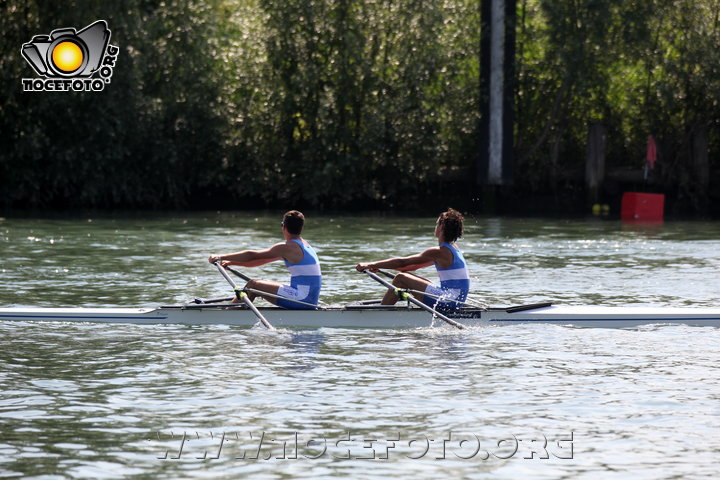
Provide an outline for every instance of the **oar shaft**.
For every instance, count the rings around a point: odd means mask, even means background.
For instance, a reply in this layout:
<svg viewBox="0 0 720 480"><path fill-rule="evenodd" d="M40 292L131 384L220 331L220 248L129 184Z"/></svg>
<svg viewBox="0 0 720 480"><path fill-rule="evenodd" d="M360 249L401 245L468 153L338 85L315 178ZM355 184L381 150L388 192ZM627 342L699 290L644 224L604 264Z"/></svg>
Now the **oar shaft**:
<svg viewBox="0 0 720 480"><path fill-rule="evenodd" d="M266 297L280 299L291 302L306 306L312 307L316 309L320 309L319 305L315 305L310 303L297 300L266 292L259 290L249 288L245 288L245 291L253 293Z"/></svg>
<svg viewBox="0 0 720 480"><path fill-rule="evenodd" d="M224 268L240 278L246 281L247 282L251 281L250 277L242 273L231 268L226 266Z"/></svg>
<svg viewBox="0 0 720 480"><path fill-rule="evenodd" d="M419 294L458 305L468 306L475 308L488 308L484 305L475 304L465 301L465 302L447 298L446 297L430 294L429 293L410 289L408 292L416 293ZM396 275L390 273L384 270L378 269L377 272L391 279L394 279ZM416 276L418 276L410 272L403 272Z"/></svg>
<svg viewBox="0 0 720 480"><path fill-rule="evenodd" d="M237 285L233 279L229 276L224 267L223 268L219 262L215 262L214 265L216 266L218 270L221 274L223 276L233 289L237 289Z"/></svg>
<svg viewBox="0 0 720 480"><path fill-rule="evenodd" d="M394 279L395 277L395 275L383 270L379 269L378 268L378 272L387 277L387 278Z"/></svg>
<svg viewBox="0 0 720 480"><path fill-rule="evenodd" d="M288 301L315 308L318 308L318 306L310 303L305 302L284 297L255 289L245 288L245 291L255 293L265 297L269 297L278 299L282 299ZM244 274L229 267L222 267L226 270L229 271L239 277L246 281L250 281L252 279Z"/></svg>
<svg viewBox="0 0 720 480"><path fill-rule="evenodd" d="M234 281L228 274L219 262L215 262L215 265L219 271L234 290L240 300L244 302L258 318L265 327L270 330L276 330L259 311L252 302L244 291L241 290Z"/></svg>
<svg viewBox="0 0 720 480"><path fill-rule="evenodd" d="M465 326L434 310L418 300L411 295L406 293L405 297L408 301L425 310L449 324L459 329L464 329ZM399 289L372 272L365 270L364 272L369 276L397 294L403 293Z"/></svg>
<svg viewBox="0 0 720 480"><path fill-rule="evenodd" d="M237 290L238 295L241 300L248 306L268 330L276 330L259 311L244 291Z"/></svg>
<svg viewBox="0 0 720 480"><path fill-rule="evenodd" d="M426 296L441 301L449 303L453 303L457 305L461 305L470 306L468 303L441 296L436 295L421 291L412 289L406 289L407 292Z"/></svg>

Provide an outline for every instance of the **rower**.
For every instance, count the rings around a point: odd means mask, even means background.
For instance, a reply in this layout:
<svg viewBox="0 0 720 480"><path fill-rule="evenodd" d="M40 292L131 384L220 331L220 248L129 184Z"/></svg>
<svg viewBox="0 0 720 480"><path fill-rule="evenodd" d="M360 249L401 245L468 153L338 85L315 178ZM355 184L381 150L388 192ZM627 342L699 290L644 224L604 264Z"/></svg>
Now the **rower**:
<svg viewBox="0 0 720 480"><path fill-rule="evenodd" d="M431 307L441 309L453 309L461 307L467 296L470 286L470 281L466 262L455 241L463 235L464 216L459 212L451 208L440 214L436 222L435 235L439 246L427 249L421 253L406 257L391 258L376 262L357 264L356 269L361 272L365 270L376 271L381 268L393 269L403 272L396 275L392 283L396 288L411 290L416 298ZM431 265L435 265L440 281L440 286L434 285L430 280L408 272ZM381 303L385 305L394 305L399 298L393 290L388 289Z"/></svg>
<svg viewBox="0 0 720 480"><path fill-rule="evenodd" d="M289 309L310 309L314 307L291 301L293 300L314 305L318 304L322 280L320 264L316 253L310 244L301 237L305 219L303 214L295 209L284 214L281 226L285 241L263 250L244 250L239 252L219 255L212 255L208 258L210 263L221 262L222 266L236 265L248 267L259 266L274 261L282 259L289 271L291 276L289 285L267 280L251 280L246 284L247 294L251 301L259 296L276 305ZM270 295L265 296L260 292L265 292Z"/></svg>

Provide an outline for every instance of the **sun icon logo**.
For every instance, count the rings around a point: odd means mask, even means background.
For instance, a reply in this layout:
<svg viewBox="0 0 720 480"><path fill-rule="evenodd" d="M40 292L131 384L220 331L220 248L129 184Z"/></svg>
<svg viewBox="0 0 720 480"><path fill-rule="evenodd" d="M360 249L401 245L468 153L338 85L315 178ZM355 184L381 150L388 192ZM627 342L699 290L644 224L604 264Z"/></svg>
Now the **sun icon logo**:
<svg viewBox="0 0 720 480"><path fill-rule="evenodd" d="M119 50L116 46L109 45L111 33L105 20L99 20L77 32L75 28L62 28L54 30L48 35L35 35L30 42L23 44L21 54L37 73L46 79L22 79L23 91L101 91L110 80ZM100 78L92 78L97 71Z"/></svg>

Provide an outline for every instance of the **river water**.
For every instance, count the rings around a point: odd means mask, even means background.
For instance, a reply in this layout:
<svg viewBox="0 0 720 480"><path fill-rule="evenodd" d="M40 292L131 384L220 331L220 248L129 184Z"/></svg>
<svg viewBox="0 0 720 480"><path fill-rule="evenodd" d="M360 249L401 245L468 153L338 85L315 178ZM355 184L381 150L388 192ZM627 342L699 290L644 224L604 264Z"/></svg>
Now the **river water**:
<svg viewBox="0 0 720 480"><path fill-rule="evenodd" d="M355 478L466 478L489 479L718 478L720 445L720 328L657 325L633 329L590 329L542 325L493 326L458 331L442 326L403 330L326 329L267 332L259 328L110 325L0 322L0 478ZM206 260L209 254L266 246L280 239L280 214L258 212L0 220L0 306L152 306L227 295L228 286ZM470 265L474 298L497 306L550 300L558 304L717 306L720 289L720 223L674 222L651 226L591 220L505 219L467 218L466 235L460 244ZM356 262L412 253L433 245L434 218L309 215L305 236L320 254L324 275L323 301L330 304L380 296L384 291L352 268ZM284 267L270 264L247 272L260 278L285 279Z"/></svg>

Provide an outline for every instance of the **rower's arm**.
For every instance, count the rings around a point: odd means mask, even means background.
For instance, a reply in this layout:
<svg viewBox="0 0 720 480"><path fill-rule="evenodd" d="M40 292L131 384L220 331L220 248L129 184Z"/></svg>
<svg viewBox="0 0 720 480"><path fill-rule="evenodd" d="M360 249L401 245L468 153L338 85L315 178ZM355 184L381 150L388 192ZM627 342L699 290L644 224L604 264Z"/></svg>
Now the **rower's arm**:
<svg viewBox="0 0 720 480"><path fill-rule="evenodd" d="M235 265L249 267L259 266L274 261L279 260L283 257L287 247L285 243L279 243L267 249L259 250L246 250L238 252L209 257L209 262L214 264L217 260L223 262L229 265Z"/></svg>
<svg viewBox="0 0 720 480"><path fill-rule="evenodd" d="M406 257L391 258L377 262L365 263L359 263L356 267L360 272L366 269L375 270L382 268L403 271L410 271L432 265L436 260L440 253L440 248L430 248L419 254Z"/></svg>
<svg viewBox="0 0 720 480"><path fill-rule="evenodd" d="M427 267L433 265L432 261L429 262L413 264L398 268L396 270L404 272L413 271L418 269Z"/></svg>
<svg viewBox="0 0 720 480"><path fill-rule="evenodd" d="M228 265L235 265L247 267L255 267L263 265L274 261L279 260L279 258L272 258L270 259L258 259L256 260L239 263L228 262Z"/></svg>

